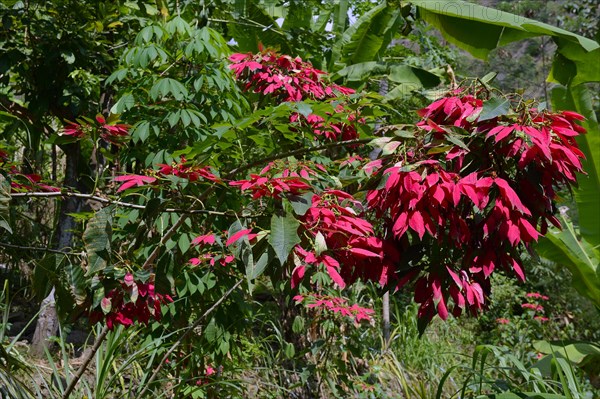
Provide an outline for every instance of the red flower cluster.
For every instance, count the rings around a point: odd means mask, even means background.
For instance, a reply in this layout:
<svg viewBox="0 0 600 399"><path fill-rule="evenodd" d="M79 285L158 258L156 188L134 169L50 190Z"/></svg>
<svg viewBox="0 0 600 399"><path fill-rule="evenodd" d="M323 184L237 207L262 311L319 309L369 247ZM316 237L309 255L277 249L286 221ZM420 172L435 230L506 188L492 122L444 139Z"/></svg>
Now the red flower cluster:
<svg viewBox="0 0 600 399"><path fill-rule="evenodd" d="M150 176L131 174L128 175L124 175L115 177L114 181L124 183L116 190L119 192L126 190L133 187L142 187L148 184L151 184L157 181L157 179Z"/></svg>
<svg viewBox="0 0 600 399"><path fill-rule="evenodd" d="M348 123L340 122L332 122L326 121L324 117L314 114L310 114L305 117L299 113L295 113L290 116L290 122L309 126L311 130L315 135L324 137L329 140L350 140L358 138L358 133L353 122L356 120L355 115L351 114L347 116ZM336 113L348 112L339 104L335 109ZM364 123L364 118L360 118L357 123Z"/></svg>
<svg viewBox="0 0 600 399"><path fill-rule="evenodd" d="M527 293L526 296L528 298L541 299L545 301L549 300L549 297L536 292L529 292L531 293Z"/></svg>
<svg viewBox="0 0 600 399"><path fill-rule="evenodd" d="M225 266L235 261L235 257L230 253L223 251L220 253L216 253L212 251L202 253L197 257L192 258L188 261L191 265L197 266L207 262L210 266L214 266L218 262L220 265ZM222 248L221 239L217 240L217 236L212 233L206 233L208 234L200 235L192 240L192 244L199 247L200 250L211 247L218 243ZM228 246L236 242L236 241L244 236L248 236L251 240L257 234L250 234L251 230L247 230L242 230L233 235L229 239L226 244Z"/></svg>
<svg viewBox="0 0 600 399"><path fill-rule="evenodd" d="M99 125L95 125L93 120L85 118L78 122L80 123L68 121L62 130L62 134L78 139L83 138L88 135L94 135L96 134L104 140L113 144L119 145L123 143L124 139L128 137L128 133L130 126L126 124L121 124L114 122L107 123L106 119L101 115L96 115L95 122Z"/></svg>
<svg viewBox="0 0 600 399"><path fill-rule="evenodd" d="M542 305L531 303L525 303L521 304L521 307L525 309L530 309L536 311L543 311L544 309Z"/></svg>
<svg viewBox="0 0 600 399"><path fill-rule="evenodd" d="M42 179L40 175L34 173L28 174L20 173L14 165L9 169L8 173L11 179L10 184L12 192L37 191L48 192L58 192L61 190L56 187L50 186L42 182Z"/></svg>
<svg viewBox="0 0 600 399"><path fill-rule="evenodd" d="M3 170L10 179L11 192L39 191L46 192L58 192L61 190L56 187L50 186L42 182L42 178L39 174L33 173L21 173L18 168L20 165L10 161L10 154L0 148L0 170Z"/></svg>
<svg viewBox="0 0 600 399"><path fill-rule="evenodd" d="M346 87L326 82L321 78L328 74L314 68L310 63L302 61L299 57L293 58L287 55L279 55L269 49L257 54L234 54L229 58L233 63L230 67L235 73L237 79L244 83L245 90L271 97L278 103L283 101L296 102L306 100L322 100L333 99L341 95L353 94L354 90ZM327 122L324 117L314 114L306 116L295 113L290 116L290 122L306 125L312 130L314 134L332 140L348 140L357 138L358 134L354 125L355 121L363 124L340 104L335 107L335 113L345 112L350 114L347 122Z"/></svg>
<svg viewBox="0 0 600 399"><path fill-rule="evenodd" d="M107 123L105 118L100 115L96 116L96 120L100 125L100 137L109 142L115 144L120 144L123 142L123 138L127 137L130 126L125 124Z"/></svg>
<svg viewBox="0 0 600 399"><path fill-rule="evenodd" d="M159 177L164 177L172 175L194 182L198 181L201 178L218 183L222 183L222 180L213 173L210 166L206 166L202 167L190 165L186 165L186 159L182 156L179 162L174 162L170 165L162 164L157 164L161 168L157 171L149 172ZM123 183L117 190L117 193L133 187L140 187L157 182L157 178L152 176L131 174L114 177L114 181L123 182Z"/></svg>
<svg viewBox="0 0 600 399"><path fill-rule="evenodd" d="M252 194L252 198L256 199L264 197L281 198L282 193L299 194L308 191L311 187L306 183L304 182L302 178L289 176L290 177L268 177L255 174L251 174L249 180L244 180L232 181L228 184L232 186L240 186L241 191L251 190Z"/></svg>
<svg viewBox="0 0 600 399"><path fill-rule="evenodd" d="M311 206L301 220L306 231L315 241L314 247L320 253L308 251L299 246L294 249L299 261L292 274L292 287L296 286L302 279L306 271L307 266L325 265L330 276L337 285L343 288L347 283L351 283L359 279L376 281L383 285L387 284L391 272L395 269L395 265L399 260L399 254L394 245L375 236L372 225L357 214L353 207L361 205L350 194L336 190L330 190L313 196Z"/></svg>
<svg viewBox="0 0 600 399"><path fill-rule="evenodd" d="M186 161L185 157L182 157L178 163L173 162L171 165L162 164L158 164L159 168L158 174L163 176L172 175L189 180L191 182L197 181L201 178L215 182L220 183L223 181L213 173L210 166L199 167L199 166L186 165Z"/></svg>
<svg viewBox="0 0 600 399"><path fill-rule="evenodd" d="M327 73L316 69L310 63L302 61L299 57L293 58L287 55L280 55L270 50L267 50L257 54L243 54L239 53L231 55L230 59L233 63L230 67L235 73L237 79L245 82L244 89L270 96L281 101L297 102L306 99L318 100L336 97L340 94L351 94L355 91L346 87L326 83L320 78Z"/></svg>
<svg viewBox="0 0 600 399"><path fill-rule="evenodd" d="M281 171L281 165L271 162L257 174L251 174L249 180L236 180L229 183L232 186L239 186L242 191L251 191L253 199L268 197L280 199L283 194L289 194L296 195L309 191L312 187L306 183L319 174L304 163L300 163L293 168L284 165ZM314 166L324 171L324 168L319 164Z"/></svg>
<svg viewBox="0 0 600 399"><path fill-rule="evenodd" d="M544 311L545 311L543 306L536 302L536 300L548 301L549 297L536 292L532 292L525 294L529 302L522 303L521 306L523 309L527 309L532 310L534 314L535 314L533 318L538 321L542 323L549 321L549 318L544 315ZM541 312L543 314L537 314Z"/></svg>
<svg viewBox="0 0 600 399"><path fill-rule="evenodd" d="M362 321L371 321L371 317L374 313L374 310L367 308L361 307L357 304L349 305L347 300L344 298L315 294L311 294L305 295L296 295L293 299L298 303L304 303L307 308L318 309L339 314L343 316L352 318L355 324L358 325Z"/></svg>
<svg viewBox="0 0 600 399"><path fill-rule="evenodd" d="M163 295L155 292L154 284L148 283L143 283L134 281L133 275L128 273L119 287L110 291L106 297L101 300L101 310L92 310L90 313L90 323L96 323L104 319L109 329L113 329L115 325L120 324L126 327L130 326L137 322L147 325L151 318L160 322L162 316L161 305L172 302L172 298L168 295Z"/></svg>
<svg viewBox="0 0 600 399"><path fill-rule="evenodd" d="M424 118L418 125L424 130L410 151L390 157L393 164L384 169L382 188L368 193L367 202L376 212L377 216L385 219L396 240L406 248L411 245L422 250L427 262L422 263L420 273L414 270L404 278L403 283L416 278L415 299L420 305L419 316L430 320L436 313L445 320L450 310L456 316L467 308L474 314L483 308L489 291L489 275L498 267L513 271L521 280L525 279L520 259L521 244L526 247L547 231L548 222L559 225L553 214L554 186L575 182L575 172L580 171L582 154L573 138L584 130L574 122L582 117L573 113L553 113L531 109L517 109L516 114L504 115L480 122L478 118L485 102L470 95L456 95L438 100L418 113ZM458 139L455 128L462 129Z"/></svg>

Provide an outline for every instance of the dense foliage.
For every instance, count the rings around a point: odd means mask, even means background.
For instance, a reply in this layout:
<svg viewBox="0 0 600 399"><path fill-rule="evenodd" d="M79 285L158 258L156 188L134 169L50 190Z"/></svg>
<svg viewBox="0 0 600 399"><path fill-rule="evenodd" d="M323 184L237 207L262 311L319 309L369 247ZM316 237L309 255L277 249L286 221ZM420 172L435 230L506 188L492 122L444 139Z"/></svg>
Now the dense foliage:
<svg viewBox="0 0 600 399"><path fill-rule="evenodd" d="M25 296L44 299L34 341L43 337L44 321L55 300L61 329L85 326L96 333L96 344L75 375L37 392L39 397L55 391L62 397L132 395L138 398L166 390L171 397L241 397L245 380L261 375L282 385L273 393L259 385L255 397L395 397L370 361L382 296L412 316L394 315L407 337L427 334L426 328L451 328L454 318L465 314L480 316L494 303L494 281L514 288L507 275L522 281L533 271L537 241L546 258L568 265L576 290L600 306L594 187L597 187L597 123L586 99L585 82L600 80L588 61L600 51L597 42L530 20L513 20L505 14L493 22L478 15L490 10L458 1L473 11L468 19L456 10L441 10L422 0L399 6L391 2L292 2L269 9L259 2L246 1L243 8L224 2L12 2L2 5L0 243L6 250L2 258L21 282L27 280ZM439 28L448 41L482 57L499 44L537 35L553 36L558 46L550 78L564 86L556 86L554 107L492 88L493 75L459 81L443 57L402 63L385 55L405 54L392 39L399 34L424 29L419 19ZM537 343L536 351L548 354L537 366L538 374L564 380L558 389L512 371L490 376L504 382L483 387L486 354L509 360L498 347L478 347L473 359L482 369L474 388L468 371L460 375L472 395L527 391L567 394L578 377L570 363L586 371L593 382L599 371L589 366L600 352L591 342L578 361L553 354L578 348ZM543 292L532 291L519 304L524 327L540 332L550 319L540 302L551 299ZM0 389L17 396L21 379L10 377L23 366L14 348L17 338L0 351ZM581 228L578 233L565 212L556 212L561 196L575 189ZM380 358L394 361L399 371L403 359L393 359L385 310ZM500 328L508 328L518 315L492 307L492 318ZM77 385L92 356L96 356L95 381ZM127 389L116 382L125 372L137 383ZM420 41L442 54L436 38ZM439 378L438 398L452 369ZM412 377L403 376L404 397ZM36 394L24 387L18 397ZM465 35L470 30L486 33L481 36ZM436 314L451 327L435 322ZM58 340L68 362L64 340Z"/></svg>

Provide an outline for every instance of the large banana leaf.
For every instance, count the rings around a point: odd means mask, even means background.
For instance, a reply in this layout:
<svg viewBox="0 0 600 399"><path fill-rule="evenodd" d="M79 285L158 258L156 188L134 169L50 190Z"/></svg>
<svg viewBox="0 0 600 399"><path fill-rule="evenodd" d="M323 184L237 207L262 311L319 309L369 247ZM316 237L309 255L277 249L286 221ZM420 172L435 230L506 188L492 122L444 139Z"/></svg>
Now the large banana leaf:
<svg viewBox="0 0 600 399"><path fill-rule="evenodd" d="M591 105L591 96L586 86L582 84L574 87L559 86L553 89L551 97L554 109L566 109L575 110L588 118L581 124L588 130L588 134L578 137L578 143L585 154L584 169L588 174L578 176L579 187L574 191L578 210L579 235L575 231L573 225L567 219L563 223L563 232L552 231L540 241L537 247L539 254L546 258L569 268L573 275L573 284L579 293L591 299L600 310L600 163L600 131L596 117Z"/></svg>
<svg viewBox="0 0 600 399"><path fill-rule="evenodd" d="M277 48L281 53L295 55L284 33L280 30L278 25L265 9L258 4L255 0L247 0L242 3L244 7L240 16L240 21L232 21L228 24L228 28L231 34L237 43L239 51L244 52L257 52L261 44L267 47Z"/></svg>
<svg viewBox="0 0 600 399"><path fill-rule="evenodd" d="M538 36L549 36L553 37L558 46L557 53L575 69L570 83L573 87L583 82L600 81L600 70L597 65L600 54L600 45L595 41L547 24L498 10L459 0L442 2L430 0L410 0L417 7L420 17L438 29L448 41L468 51L473 55L479 58L486 58L491 50L515 41ZM561 81L554 77L560 74L561 65L555 63L550 77L554 80Z"/></svg>
<svg viewBox="0 0 600 399"><path fill-rule="evenodd" d="M573 276L573 286L580 294L588 298L600 309L600 252L584 239L579 237L571 221L563 215L560 215L563 230L552 229L546 236L541 239L536 248L539 255L568 268L571 272Z"/></svg>
<svg viewBox="0 0 600 399"><path fill-rule="evenodd" d="M329 71L333 72L347 66L359 63L378 60L389 44L401 25L403 20L400 9L389 7L385 1L384 1L363 15L343 33L341 37L333 46L331 59L329 63Z"/></svg>
<svg viewBox="0 0 600 399"><path fill-rule="evenodd" d="M592 106L591 93L585 85L579 85L574 87L568 87L558 86L551 91L551 98L554 109L561 110L575 110L587 118L582 123L589 133L577 137L578 144L586 156L583 166L586 174L578 176L579 187L574 191L579 214L578 221L582 236L595 247L600 246L600 129Z"/></svg>

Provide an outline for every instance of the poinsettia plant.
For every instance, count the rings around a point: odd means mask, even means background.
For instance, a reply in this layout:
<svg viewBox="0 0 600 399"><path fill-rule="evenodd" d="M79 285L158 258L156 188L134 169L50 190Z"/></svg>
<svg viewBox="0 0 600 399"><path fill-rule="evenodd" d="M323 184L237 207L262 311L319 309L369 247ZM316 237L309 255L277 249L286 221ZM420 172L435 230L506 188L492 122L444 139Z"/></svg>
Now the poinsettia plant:
<svg viewBox="0 0 600 399"><path fill-rule="evenodd" d="M326 298L358 281L369 282L394 291L411 287L423 327L437 314L444 320L451 314L480 313L489 303L491 274L498 268L525 280L522 254L552 225L561 226L554 214L557 190L576 184L576 173L581 172L583 155L574 138L585 131L578 123L583 117L573 112L551 112L519 97L493 96L487 89L476 84L455 89L416 113L421 119L413 125L391 123L380 104L345 87L327 81L326 74L302 60L266 50L258 54L233 54L231 67L243 91L251 92L256 112L244 121L215 127L221 141L187 147L168 162L113 177L118 186L115 192L125 200L134 194L147 196L136 204L120 201L118 205L144 210L143 223L132 226L137 214L120 219L121 231L112 237L129 243L134 258L107 268L111 245L96 249L96 244L106 238L94 230L97 220L90 224L84 237L91 254L88 276L95 278L94 287L105 278L108 284L105 296L94 295L89 313L93 320L126 325L160 319L171 294L181 299L179 312L185 312L189 295L203 295L205 289L230 282L242 273L250 283L264 274L282 282L305 298ZM83 117L67 124L61 134L78 140L88 137L125 145L129 127L111 116L110 121L99 115L93 120ZM31 185L20 183L19 173L13 173L12 190L55 190L38 182L40 177L23 175ZM162 293L155 293L154 284L132 282L132 274L114 288L123 271L135 270L139 258L141 275L157 281ZM136 253L139 237L157 230L161 237L155 248ZM158 257L162 245L179 248L181 254L170 258L167 269ZM269 143L252 132L265 130L273 133ZM113 219L106 214L100 224L109 229ZM133 240L126 235L130 228L138 229ZM367 320L369 312L362 312L356 321ZM206 157L205 151L212 148L218 152ZM163 219L174 213L179 221ZM198 254L185 256L194 246ZM188 218L199 224L184 224Z"/></svg>
<svg viewBox="0 0 600 399"><path fill-rule="evenodd" d="M193 243L199 254L181 260L178 274L192 280L228 281L240 272L251 282L265 273L306 297L322 298L359 281L369 281L390 290L413 289L422 328L437 314L443 319L466 312L476 314L489 306L490 276L498 268L525 280L525 271L521 254L547 230L549 224L560 225L553 212L557 189L575 184L575 174L581 171L582 154L573 138L585 131L577 122L582 118L573 112L553 113L517 97L494 96L484 87L473 85L456 88L416 113L421 119L413 125L389 123L385 114L352 90L327 82L326 75L302 60L266 50L258 54L233 54L231 67L243 90L252 93L256 114L241 124L218 127L223 141L235 141L246 163L232 167L236 152L207 156L196 146L183 150L178 161L114 178L123 196L146 189L155 196L166 189L184 210L188 196L197 195L200 228L180 230L179 247L184 254ZM240 125L246 130L273 129L272 139L280 148L261 148L252 133L240 137ZM181 298L198 291L185 284L176 290ZM162 272L146 260L143 266L157 273L160 281ZM219 212L225 204L230 204L227 212ZM289 127L287 132L280 127L285 122ZM210 203L217 211L205 209Z"/></svg>

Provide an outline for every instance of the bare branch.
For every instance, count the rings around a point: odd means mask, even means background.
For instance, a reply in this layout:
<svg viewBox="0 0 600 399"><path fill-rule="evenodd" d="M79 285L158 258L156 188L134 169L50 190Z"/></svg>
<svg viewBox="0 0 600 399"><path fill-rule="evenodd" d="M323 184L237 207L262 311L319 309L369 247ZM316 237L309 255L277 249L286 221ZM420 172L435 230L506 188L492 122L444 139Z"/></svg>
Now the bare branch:
<svg viewBox="0 0 600 399"><path fill-rule="evenodd" d="M356 139L329 143L311 147L307 147L278 154L260 159L234 169L226 175L229 178L240 172L247 170L255 166L261 165L275 160L282 159L292 156L307 154L308 153L320 151L331 148L347 146L358 144L364 144L373 140L370 138L368 139Z"/></svg>
<svg viewBox="0 0 600 399"><path fill-rule="evenodd" d="M92 359L100 347L105 338L109 331L108 327L104 325L104 327L100 334L97 338L91 350L87 355L77 372L73 379L68 386L63 395L61 399L68 399L75 386L80 379L87 368Z"/></svg>
<svg viewBox="0 0 600 399"><path fill-rule="evenodd" d="M68 255L84 256L86 254L83 252L75 252L63 251L50 248L38 247L23 246L5 243L0 242L0 247L12 248L27 251L36 251L54 253Z"/></svg>
<svg viewBox="0 0 600 399"><path fill-rule="evenodd" d="M62 191L60 192L34 192L12 193L10 194L12 198L27 197L47 198L66 197L74 197L107 204L113 204L129 208L142 210L147 207L144 205L139 205L111 199L97 196L96 195ZM210 214L218 216L235 216L235 212L224 212L202 209L187 210L174 208L167 208L161 211L167 213L196 214Z"/></svg>

